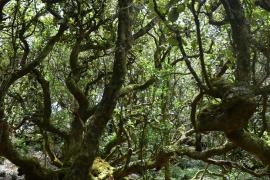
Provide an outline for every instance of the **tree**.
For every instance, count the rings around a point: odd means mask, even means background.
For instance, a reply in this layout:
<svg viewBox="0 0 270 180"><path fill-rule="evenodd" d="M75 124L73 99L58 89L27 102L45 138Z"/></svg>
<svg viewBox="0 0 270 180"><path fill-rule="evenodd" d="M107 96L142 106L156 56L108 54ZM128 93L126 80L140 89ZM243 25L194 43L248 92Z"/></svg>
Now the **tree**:
<svg viewBox="0 0 270 180"><path fill-rule="evenodd" d="M268 83L269 71L269 14L268 1L248 1L232 0L210 1L173 1L156 0L144 1L137 0L99 1L92 0L60 1L0 0L0 42L1 46L0 79L0 155L8 159L18 167L20 172L27 179L91 179L99 176L95 169L102 165L114 169L101 178L108 177L118 179L124 178L132 173L146 175L148 170L156 170L165 169L165 179L171 179L171 166L176 166L183 156L208 163L204 171L198 171L197 177L202 172L215 176L223 176L229 174L230 168L256 176L269 176L270 152L269 140L268 97L270 87ZM44 149L55 169L45 167L33 158L23 155L23 150L27 151L33 142L39 143L39 149ZM209 164L222 169L223 173L211 173L208 169Z"/></svg>

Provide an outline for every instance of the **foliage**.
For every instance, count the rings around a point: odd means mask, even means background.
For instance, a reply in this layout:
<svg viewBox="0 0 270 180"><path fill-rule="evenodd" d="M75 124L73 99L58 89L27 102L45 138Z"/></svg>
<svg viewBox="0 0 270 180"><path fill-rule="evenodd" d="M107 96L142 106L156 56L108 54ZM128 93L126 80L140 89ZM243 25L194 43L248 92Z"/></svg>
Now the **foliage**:
<svg viewBox="0 0 270 180"><path fill-rule="evenodd" d="M171 0L101 0L77 0L73 1L51 0L0 0L0 156L6 158L19 167L19 175L24 175L26 179L90 179L96 177L120 179L126 178L145 179L212 179L225 178L240 179L269 178L270 152L270 122L268 109L270 89L269 81L270 69L270 33L270 4L265 0L213 0L185 0L181 1ZM52 165L46 166L32 158L32 151L43 151L45 156L50 159ZM99 170L104 165L107 170Z"/></svg>

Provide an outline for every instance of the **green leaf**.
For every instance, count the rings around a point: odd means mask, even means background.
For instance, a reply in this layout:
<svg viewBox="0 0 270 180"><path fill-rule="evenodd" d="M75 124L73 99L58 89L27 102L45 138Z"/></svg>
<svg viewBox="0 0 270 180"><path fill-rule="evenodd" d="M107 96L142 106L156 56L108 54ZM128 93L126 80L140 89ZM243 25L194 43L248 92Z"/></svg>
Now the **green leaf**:
<svg viewBox="0 0 270 180"><path fill-rule="evenodd" d="M194 49L196 49L197 43L195 40L191 42L191 47Z"/></svg>
<svg viewBox="0 0 270 180"><path fill-rule="evenodd" d="M168 40L169 44L173 46L178 46L178 42L175 37L170 37Z"/></svg>
<svg viewBox="0 0 270 180"><path fill-rule="evenodd" d="M186 5L184 4L180 4L179 6L178 4L178 9L179 13L184 12L186 7Z"/></svg>
<svg viewBox="0 0 270 180"><path fill-rule="evenodd" d="M182 39L182 44L185 46L187 46L187 43L185 39Z"/></svg>
<svg viewBox="0 0 270 180"><path fill-rule="evenodd" d="M172 7L169 12L168 17L169 21L174 22L178 19L179 15L179 13L180 13L178 8L176 7Z"/></svg>
<svg viewBox="0 0 270 180"><path fill-rule="evenodd" d="M170 9L168 16L168 19L172 22L178 21L177 20L178 18L180 13L185 11L186 6L185 4L181 4L177 6L175 6L171 8Z"/></svg>

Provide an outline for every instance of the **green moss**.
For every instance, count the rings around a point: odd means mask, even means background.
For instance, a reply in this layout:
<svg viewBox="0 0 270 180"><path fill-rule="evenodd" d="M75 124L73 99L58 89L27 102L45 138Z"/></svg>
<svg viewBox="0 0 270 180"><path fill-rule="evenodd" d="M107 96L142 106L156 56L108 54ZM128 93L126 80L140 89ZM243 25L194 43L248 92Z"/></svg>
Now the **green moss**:
<svg viewBox="0 0 270 180"><path fill-rule="evenodd" d="M90 175L92 179L98 180L102 180L107 178L111 176L112 176L114 169L108 162L104 160L99 157L98 157L94 160L91 172L91 175Z"/></svg>

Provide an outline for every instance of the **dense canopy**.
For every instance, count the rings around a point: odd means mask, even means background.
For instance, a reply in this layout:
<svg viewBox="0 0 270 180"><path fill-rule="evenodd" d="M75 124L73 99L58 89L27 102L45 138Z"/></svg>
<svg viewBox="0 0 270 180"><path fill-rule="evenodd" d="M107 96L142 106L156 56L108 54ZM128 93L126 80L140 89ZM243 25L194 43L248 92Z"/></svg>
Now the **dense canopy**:
<svg viewBox="0 0 270 180"><path fill-rule="evenodd" d="M0 0L0 156L10 161L18 167L18 174L28 180L53 180L57 179L72 180L103 179L202 179L206 177L213 179L234 179L255 178L266 179L270 177L270 111L269 107L270 81L270 0L99 0ZM44 152L45 160L38 160L33 154L38 151Z"/></svg>

